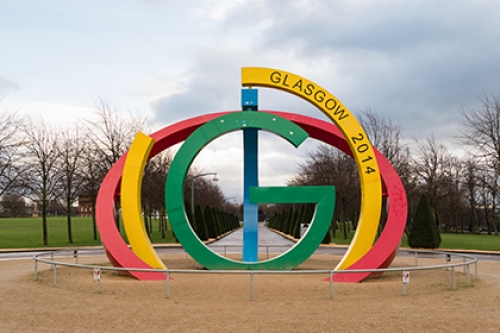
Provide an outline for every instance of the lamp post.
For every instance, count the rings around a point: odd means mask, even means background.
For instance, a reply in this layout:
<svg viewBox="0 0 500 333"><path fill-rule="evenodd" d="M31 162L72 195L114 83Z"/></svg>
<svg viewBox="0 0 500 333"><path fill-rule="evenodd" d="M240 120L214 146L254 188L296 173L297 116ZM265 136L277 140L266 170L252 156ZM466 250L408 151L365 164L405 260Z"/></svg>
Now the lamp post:
<svg viewBox="0 0 500 333"><path fill-rule="evenodd" d="M196 175L187 177L188 182L190 179L191 183L191 210L194 217L194 182L196 178L206 176L212 175L214 176L212 180L212 181L216 182L220 179L217 178L217 172L206 172L208 173L203 173Z"/></svg>

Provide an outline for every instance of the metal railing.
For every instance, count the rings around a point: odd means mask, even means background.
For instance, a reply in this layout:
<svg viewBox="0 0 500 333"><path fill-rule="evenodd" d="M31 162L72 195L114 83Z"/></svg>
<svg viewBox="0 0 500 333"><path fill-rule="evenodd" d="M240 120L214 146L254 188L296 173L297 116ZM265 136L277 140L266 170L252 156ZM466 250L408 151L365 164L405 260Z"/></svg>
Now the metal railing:
<svg viewBox="0 0 500 333"><path fill-rule="evenodd" d="M258 245L258 252L261 253L266 253L266 259L270 259L270 253L280 253L284 252L293 246L289 245ZM223 248L223 251L213 251L218 253L219 254L223 254L224 257L227 257L228 251L228 249L236 249L240 251L232 252L228 252L231 253L241 253L242 249L242 245L208 245L208 247L212 250ZM265 249L265 251L261 251L261 249Z"/></svg>
<svg viewBox="0 0 500 333"><path fill-rule="evenodd" d="M54 251L37 254L33 256L34 262L34 280L38 280L38 262L49 264L53 272L53 285L57 286L57 266L63 266L84 269L95 269L113 271L118 271L151 272L165 274L166 287L165 285L166 299L170 298L170 278L171 274L200 274L249 275L250 283L250 300L254 300L254 275L284 275L307 274L320 274L329 276L329 281L330 299L334 298L333 288L335 275L340 274L371 273L396 272L443 269L451 269L451 289L456 290L456 268L463 267L464 274L467 274L467 286L471 287L471 282L470 265L474 264L475 268L474 279L478 280L478 271L477 258L471 255L447 252L428 250L405 250L408 252L414 252L415 266L391 268L377 269L341 270L299 270L287 271L251 270L189 270L169 269L163 270L155 269L123 268L107 266L78 264L78 257L79 249L75 249L70 251ZM436 255L444 257L445 264L438 265L418 266L419 254L430 255L435 259ZM62 256L63 253L74 257L75 263L56 261L54 259L56 255ZM456 263L450 263L453 258L462 258L462 262ZM406 284L402 278L403 295L406 295ZM101 288L100 279L97 279L97 291L100 293ZM280 246L269 246L266 252L269 257L269 248ZM50 254L50 259L42 257ZM224 251L226 255L226 247Z"/></svg>

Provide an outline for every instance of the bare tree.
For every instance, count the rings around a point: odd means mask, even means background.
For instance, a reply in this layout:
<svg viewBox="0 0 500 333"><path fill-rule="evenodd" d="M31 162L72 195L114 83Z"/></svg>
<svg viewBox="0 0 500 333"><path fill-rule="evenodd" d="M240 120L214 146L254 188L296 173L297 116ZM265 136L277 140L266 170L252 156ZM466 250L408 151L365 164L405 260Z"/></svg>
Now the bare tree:
<svg viewBox="0 0 500 333"><path fill-rule="evenodd" d="M449 231L453 228L458 234L460 225L463 233L463 226L465 221L463 217L469 215L469 204L467 200L467 193L466 178L467 170L466 163L463 159L452 156L446 160L448 164L445 168L447 171L443 177L442 177L440 193L445 194L441 200L439 210L442 224L445 228L444 231Z"/></svg>
<svg viewBox="0 0 500 333"><path fill-rule="evenodd" d="M0 207L2 208L4 216L8 216L14 218L27 216L28 212L28 208L25 199L21 196L17 194L7 194L0 197Z"/></svg>
<svg viewBox="0 0 500 333"><path fill-rule="evenodd" d="M128 150L133 139L138 131L147 132L148 126L148 121L147 117L133 115L131 112L121 112L103 99L98 99L91 118L84 119L84 129L87 134L88 148L85 159L87 178L87 188L89 192L85 194L91 198L93 206L92 210L95 215L95 200L99 186L105 175L117 160ZM119 229L119 219L116 220ZM95 225L95 218L93 214L94 220Z"/></svg>
<svg viewBox="0 0 500 333"><path fill-rule="evenodd" d="M437 143L433 136L420 141L416 141L416 156L414 160L413 170L418 179L421 190L426 194L435 213L438 226L441 222L439 205L443 199L450 194L448 184L453 175L451 167L453 163L454 158L448 150L446 146Z"/></svg>
<svg viewBox="0 0 500 333"><path fill-rule="evenodd" d="M81 174L82 170L82 164L84 148L82 140L77 129L68 129L61 133L61 139L58 144L59 158L56 166L57 178L59 184L60 194L59 199L66 214L67 223L68 239L69 243L73 244L73 239L71 219L72 213L71 209L81 193L84 179Z"/></svg>
<svg viewBox="0 0 500 333"><path fill-rule="evenodd" d="M24 132L22 128L22 125L25 120L24 118L19 116L16 112L12 112L7 110L3 110L0 114L0 196L13 190L17 187L17 190L20 190L19 183L25 171L25 164L21 163L20 154L21 156L21 148L25 140L23 136Z"/></svg>
<svg viewBox="0 0 500 333"><path fill-rule="evenodd" d="M105 165L99 165L105 163L100 158L102 155L99 148L95 142L90 137L89 139L88 132L86 137L82 138L82 142L84 149L81 159L81 169L80 171L82 179L82 184L81 191L79 194L79 200L88 199L91 204L91 211L93 230L93 236L94 240L98 240L98 235L96 221L95 208L99 187L105 175L106 169Z"/></svg>
<svg viewBox="0 0 500 333"><path fill-rule="evenodd" d="M498 175L490 169L480 169L481 171L479 177L479 190L481 203L482 213L482 217L486 223L487 229L488 234L495 233L493 234L498 235L497 219L498 218L497 211L497 205L498 189L496 185L498 182Z"/></svg>
<svg viewBox="0 0 500 333"><path fill-rule="evenodd" d="M402 126L394 122L388 117L384 117L369 108L365 110L362 110L359 119L372 144L391 164L399 175L404 187L405 187L408 200L408 208L411 213L416 209L420 195L417 190L417 188L411 165L413 161L411 155L408 145L404 142ZM382 210L380 225L380 232L385 225L387 208ZM387 198L383 196L383 207L387 206ZM413 215L408 213L407 224L410 223L409 217Z"/></svg>
<svg viewBox="0 0 500 333"><path fill-rule="evenodd" d="M153 215L158 215L160 219L159 227L162 234L162 238L165 238L165 232L167 228L166 219L166 212L164 196L166 179L168 174L168 170L172 161L172 157L169 151L166 151L156 156L147 163L143 179L142 194L142 200L143 208L147 230L150 234L152 231L152 219Z"/></svg>
<svg viewBox="0 0 500 333"><path fill-rule="evenodd" d="M128 150L133 139L138 131L146 132L148 128L148 120L146 117L136 116L129 112L121 112L102 99L98 99L91 118L87 118L84 122L86 131L90 134L89 136L95 144L101 154L101 163L108 169Z"/></svg>
<svg viewBox="0 0 500 333"><path fill-rule="evenodd" d="M42 216L43 240L44 245L48 245L47 214L47 208L49 201L56 199L58 182L57 183L56 164L59 156L59 152L57 148L57 142L59 138L59 133L54 129L48 126L42 119L36 120L31 119L25 129L28 140L27 151L28 162L30 166L29 173L26 184L30 191L31 196L41 206Z"/></svg>
<svg viewBox="0 0 500 333"><path fill-rule="evenodd" d="M477 152L476 156L484 157L488 159L496 169L497 174L499 174L500 158L500 95L483 98L481 108L476 109L464 110L460 112L463 118L462 122L465 128L461 135L461 142L472 147L473 151Z"/></svg>
<svg viewBox="0 0 500 333"><path fill-rule="evenodd" d="M481 180L484 185L488 190L489 194L483 191L482 199L482 203L486 212L485 216L487 220L488 230L490 233L494 224L496 229L496 204L500 198L500 95L485 96L481 101L481 107L461 111L462 119L462 123L465 128L461 133L460 142L470 147L472 153L477 161L486 172L482 172L486 178ZM487 210L491 211L491 220L488 220L489 216Z"/></svg>
<svg viewBox="0 0 500 333"><path fill-rule="evenodd" d="M339 221L343 227L344 234L344 238L347 238L348 228L345 220L357 221L359 215L360 203L360 197L359 178L354 160L347 155L335 148L324 144L317 146L317 150L310 152L306 162L299 165L298 175L291 180L288 184L293 186L308 185L334 185L336 189L335 219Z"/></svg>
<svg viewBox="0 0 500 333"><path fill-rule="evenodd" d="M406 155L406 145L403 141L403 133L401 125L394 123L390 118L381 116L381 115L374 112L370 108L361 111L361 115L359 118L360 123L367 134L373 146L378 149L397 171L404 166L403 164L407 163Z"/></svg>

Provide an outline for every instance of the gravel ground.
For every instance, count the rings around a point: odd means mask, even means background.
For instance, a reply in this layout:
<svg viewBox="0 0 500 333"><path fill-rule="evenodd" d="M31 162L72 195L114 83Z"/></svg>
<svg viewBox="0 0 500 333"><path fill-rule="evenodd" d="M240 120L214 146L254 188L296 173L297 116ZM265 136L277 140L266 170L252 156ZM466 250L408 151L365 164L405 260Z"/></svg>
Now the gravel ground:
<svg viewBox="0 0 500 333"><path fill-rule="evenodd" d="M228 275L176 274L170 284L171 298L165 299L165 281L142 282L107 271L102 272L101 293L97 293L97 282L93 281L93 271L61 267L57 269L57 287L52 285L52 274L48 265L40 264L39 280L33 281L33 260L0 261L0 332L240 332L500 332L500 263L479 262L479 280L472 279L472 286L468 288L466 275L459 268L456 279L458 290L451 290L451 272L443 269L413 272L407 288L407 296L402 296L401 273L386 274L381 278L358 284L334 284L334 300L330 299L329 283L321 281L325 275L259 275L254 277L254 300L250 301L249 276ZM201 269L199 265L184 255L172 255L163 258L170 269ZM315 255L298 269L331 269L339 258ZM81 263L108 264L104 257L80 258ZM396 259L394 266L412 266L413 259ZM432 259L419 260L419 265L443 263Z"/></svg>

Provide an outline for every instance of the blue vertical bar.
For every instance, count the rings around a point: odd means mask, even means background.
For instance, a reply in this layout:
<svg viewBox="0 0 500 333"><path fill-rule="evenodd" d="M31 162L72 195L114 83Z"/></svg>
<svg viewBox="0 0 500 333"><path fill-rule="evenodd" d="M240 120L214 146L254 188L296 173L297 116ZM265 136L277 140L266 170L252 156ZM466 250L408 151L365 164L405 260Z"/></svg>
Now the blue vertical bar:
<svg viewBox="0 0 500 333"><path fill-rule="evenodd" d="M243 202L244 206L243 215L244 228L243 233L243 262L258 262L258 204L250 204L250 187L258 186L258 129L243 129L244 161L244 189ZM258 91L255 89L242 89L242 110L248 112L257 111L258 105Z"/></svg>

